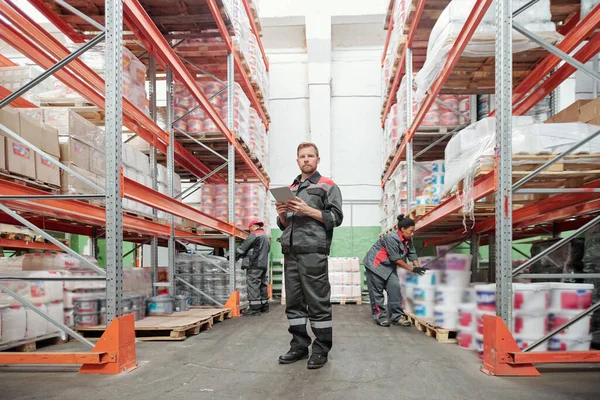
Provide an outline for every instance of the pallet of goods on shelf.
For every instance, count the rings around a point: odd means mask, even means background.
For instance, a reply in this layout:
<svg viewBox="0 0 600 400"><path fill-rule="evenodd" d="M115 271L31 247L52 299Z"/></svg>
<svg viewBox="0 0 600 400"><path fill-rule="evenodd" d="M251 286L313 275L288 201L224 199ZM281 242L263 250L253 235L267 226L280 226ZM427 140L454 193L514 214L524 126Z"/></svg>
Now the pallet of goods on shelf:
<svg viewBox="0 0 600 400"><path fill-rule="evenodd" d="M14 133L22 137L35 146L47 153L48 157L42 156L29 147L7 135L5 136L0 130L0 148L5 151L0 156L0 169L17 176L55 188L60 188L60 170L48 160L49 156L57 160L60 155L58 131L49 124L43 124L41 117L41 112L33 113L5 106L0 112L0 123Z"/></svg>
<svg viewBox="0 0 600 400"><path fill-rule="evenodd" d="M25 98L34 104L39 105L65 106L69 105L80 106L89 105L89 101L54 77L50 77L24 94ZM123 95L141 110L148 114L148 103L145 85L146 67L134 54L123 46L123 86ZM0 67L0 85L12 91L19 89L43 72L42 68L35 66L24 66ZM104 44L99 44L81 55L79 59L101 76L105 76L105 69ZM71 44L66 47L72 52L80 47L76 44Z"/></svg>
<svg viewBox="0 0 600 400"><path fill-rule="evenodd" d="M473 74L472 70L491 62L490 67L494 65L496 25L495 6L490 6L474 34L462 53L462 58L454 69L445 90L457 93L476 90L480 93L488 93L494 90L494 75L493 68L485 68L490 72ZM442 71L451 49L455 42L475 4L475 0L452 0L436 21L429 37L426 62L416 76L417 92L417 100L421 100ZM552 44L563 37L557 33L552 17L549 0L543 0L528 8L513 19L515 21ZM515 55L516 64L514 80L516 84L529 73L532 65L547 53L536 51L539 46L518 32L513 32L512 50ZM525 0L514 0L513 6L516 10L529 2Z"/></svg>
<svg viewBox="0 0 600 400"><path fill-rule="evenodd" d="M390 42L384 58L382 73L382 84L384 103L390 94L393 78L396 75L398 68L401 68L400 63L401 56L406 42L405 30L405 25L412 14L413 8L412 1L400 0L393 0L393 21L392 32L388 33L390 36ZM385 28L389 29L389 26Z"/></svg>
<svg viewBox="0 0 600 400"><path fill-rule="evenodd" d="M329 281L331 285L331 297L330 299L332 303L347 304L362 304L362 281L360 265L360 260L357 258L349 258L329 257L328 266ZM282 272L282 285L281 294L282 304L286 303L285 288L285 276Z"/></svg>
<svg viewBox="0 0 600 400"><path fill-rule="evenodd" d="M518 180L576 143L588 137L597 130L596 126L578 122L574 123L551 124L535 123L532 117L512 117L513 180ZM494 165L495 131L495 118L486 118L466 128L453 137L449 142L445 152L446 175L442 195L446 196L461 188L466 197L465 203L469 203L469 194L477 177L490 172ZM544 171L532 180L532 184L542 188L555 187L568 187L571 180L576 179L582 184L600 178L600 169L596 169L600 147L600 140L595 139L580 147L573 156L569 156L549 170ZM532 195L517 195L517 202L526 202L540 199Z"/></svg>
<svg viewBox="0 0 600 400"><path fill-rule="evenodd" d="M247 230L248 223L254 220L259 220L265 222L265 231L270 234L269 212L270 206L270 201L265 189L261 184L243 183L235 185L234 206L236 226ZM196 191L183 201L204 213L215 217L223 221L228 221L228 185L224 184L204 184L201 189Z"/></svg>

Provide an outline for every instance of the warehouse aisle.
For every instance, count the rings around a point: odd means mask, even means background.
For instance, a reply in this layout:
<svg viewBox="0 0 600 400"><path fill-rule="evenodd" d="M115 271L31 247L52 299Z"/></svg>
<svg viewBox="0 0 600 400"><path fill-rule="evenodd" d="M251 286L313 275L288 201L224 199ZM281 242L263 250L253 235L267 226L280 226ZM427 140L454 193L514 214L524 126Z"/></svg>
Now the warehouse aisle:
<svg viewBox="0 0 600 400"><path fill-rule="evenodd" d="M597 399L600 388L600 367L584 366L576 372L560 373L546 366L541 378L506 379L487 377L478 371L479 362L473 353L461 350L456 345L441 345L414 328L381 328L371 323L367 306L334 306L335 340L329 363L322 370L308 371L304 361L291 365L277 365L277 356L287 350L289 340L283 306L275 306L267 316L241 318L214 325L213 329L182 342L145 342L138 345L139 369L127 375L112 377L78 375L70 372L52 372L32 373L30 369L0 368L0 399L22 400L27 399L154 399L345 399L487 399ZM76 348L72 343L54 348L59 351Z"/></svg>

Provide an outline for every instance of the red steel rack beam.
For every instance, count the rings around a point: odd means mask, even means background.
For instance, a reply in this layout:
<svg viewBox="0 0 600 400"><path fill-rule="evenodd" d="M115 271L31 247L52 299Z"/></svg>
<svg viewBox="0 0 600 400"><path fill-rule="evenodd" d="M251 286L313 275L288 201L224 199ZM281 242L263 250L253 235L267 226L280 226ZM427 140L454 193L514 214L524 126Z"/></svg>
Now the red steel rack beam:
<svg viewBox="0 0 600 400"><path fill-rule="evenodd" d="M82 235L83 236L93 236L93 227L74 223L72 223L57 221L51 218L39 217L28 217L27 215L26 219L36 226L44 230ZM13 219L6 214L0 213L0 223L15 225L22 225L19 221Z"/></svg>
<svg viewBox="0 0 600 400"><path fill-rule="evenodd" d="M266 176L262 174L221 118L213 106L196 84L195 79L175 52L170 46L141 5L137 0L123 0L123 7L125 22L138 38L143 39L150 43L153 49L155 56L171 68L175 76L180 80L199 103L211 119L226 138L229 143L233 145L236 151L243 161L263 184L267 189L269 185ZM235 51L234 53L236 64L242 67ZM247 80L244 72L242 76ZM219 12L218 17L222 20Z"/></svg>
<svg viewBox="0 0 600 400"><path fill-rule="evenodd" d="M49 69L60 59L66 57L70 52L48 32L32 21L17 8L13 9L3 0L0 3L0 13L15 26L21 27L26 35L0 20L0 24L3 28L0 34L10 45L44 68ZM69 64L68 69L59 70L54 76L78 92L88 100L99 107L104 109L104 80L80 60L76 59ZM156 146L158 150L166 154L168 141L168 134L160 128L146 115L128 100L123 98L123 108L124 112L123 121L124 125L136 132L142 139ZM198 177L202 177L209 174L211 170L180 144L176 142L175 149L176 162ZM208 181L216 183L226 183L224 179L219 176L213 176ZM76 75L68 70L74 71Z"/></svg>
<svg viewBox="0 0 600 400"><path fill-rule="evenodd" d="M389 46L391 35L393 30L394 22L394 18L393 18L395 6L395 1L391 0L390 15L390 20L388 26L388 32L386 38L386 40L384 46L382 58L381 62L383 67L385 61L387 50Z"/></svg>
<svg viewBox="0 0 600 400"><path fill-rule="evenodd" d="M600 5L597 5L587 16L572 28L564 38L556 47L569 55L574 50L600 26ZM514 106L523 100L531 90L535 88L543 78L547 76L550 72L562 62L560 58L550 53L541 63L536 66L530 74L514 89L512 101ZM490 113L490 117L495 115L495 109ZM597 41L595 37L590 43ZM566 76L561 79L566 79Z"/></svg>
<svg viewBox="0 0 600 400"><path fill-rule="evenodd" d="M252 12L249 5L249 0L242 0L246 13L250 22L251 29L256 37L262 56L267 71L269 71L269 65L263 46L262 41L260 38L258 30L256 24L252 15Z"/></svg>
<svg viewBox="0 0 600 400"><path fill-rule="evenodd" d="M269 128L269 122L253 89L245 70L233 45L233 42L230 36L217 4L215 0L206 0L214 19L225 42L228 52L233 53L235 66L246 86L250 95L250 100L265 126L268 132Z"/></svg>
<svg viewBox="0 0 600 400"><path fill-rule="evenodd" d="M247 233L229 224L207 214L203 213L188 205L174 200L168 196L149 188L142 184L125 177L124 180L124 197L128 199L142 203L165 212L170 213L197 223L204 226L244 239L247 237Z"/></svg>
<svg viewBox="0 0 600 400"><path fill-rule="evenodd" d="M576 71L576 68L569 64L565 63L555 72L551 75L534 91L526 98L514 108L513 115L523 115L526 113L554 90L571 75ZM600 52L600 33L598 33L577 52L573 57L584 64Z"/></svg>
<svg viewBox="0 0 600 400"><path fill-rule="evenodd" d="M407 144L413 137L428 111L446 82L478 26L483 17L491 4L493 0L477 0L474 7L461 30L447 58L442 72L429 89L415 117L411 126L407 131L401 144L401 146L384 174L382 182L382 188L398 166L402 157ZM412 38L410 34L415 31L421 14L416 14L409 34L406 47L410 46ZM391 106L391 101L392 95L390 96L384 119ZM391 93L395 93L398 87L394 86ZM404 61L405 53L404 51L401 63ZM418 7L425 1L419 1Z"/></svg>
<svg viewBox="0 0 600 400"><path fill-rule="evenodd" d="M5 249L33 250L56 251L63 251L52 243L40 243L32 241L4 239L0 238L0 248Z"/></svg>
<svg viewBox="0 0 600 400"><path fill-rule="evenodd" d="M97 226L105 226L106 212L105 208L79 201L71 200L56 200L51 198L47 200L23 201L6 201L5 204L10 208L37 215L38 222L41 216L45 216L72 221L76 221L81 224ZM170 226L125 214L123 214L123 231L135 232L144 235L165 238L170 237ZM0 179L0 192L4 195L24 196L39 195L49 195L49 193L4 180ZM74 227L72 231L66 223L47 223L41 222L35 226L45 229L80 234L80 229ZM223 247L224 241L202 239L199 235L197 238L187 238L186 240L212 247ZM189 237L194 235L184 230L177 229L175 235ZM143 187L149 192L154 190Z"/></svg>
<svg viewBox="0 0 600 400"><path fill-rule="evenodd" d="M45 0L28 0L31 5L32 5L54 25L74 43L84 43L85 39L82 35L77 32L62 18L43 1Z"/></svg>
<svg viewBox="0 0 600 400"><path fill-rule="evenodd" d="M569 17L567 19L565 22L558 31L559 34L563 35L563 36L567 34L576 26L580 19L580 13L578 10L577 12L573 14Z"/></svg>
<svg viewBox="0 0 600 400"><path fill-rule="evenodd" d="M19 66L11 60L0 54L0 67L6 67Z"/></svg>
<svg viewBox="0 0 600 400"><path fill-rule="evenodd" d="M11 102L11 106L17 108L36 108L37 106L32 103L21 97L18 98ZM7 89L2 86L0 86L0 100L5 98L11 95L12 93L11 91Z"/></svg>
<svg viewBox="0 0 600 400"><path fill-rule="evenodd" d="M421 218L416 223L416 230L418 231L440 220L446 216L457 211L461 208L463 203L461 197L454 195L445 201ZM494 171L493 170L475 181L472 193L474 201L476 201L491 194L495 191L496 180ZM457 235L461 235L462 231L457 234Z"/></svg>
<svg viewBox="0 0 600 400"><path fill-rule="evenodd" d="M386 119L395 100L395 95L399 87L404 70L406 54L406 49L412 45L412 41L416 33L417 27L419 24L420 18L424 8L426 0L418 0L412 24L410 25L404 50L400 59L400 63L395 77L393 83L387 103L382 116L382 126L384 126ZM488 1L492 0L485 0Z"/></svg>

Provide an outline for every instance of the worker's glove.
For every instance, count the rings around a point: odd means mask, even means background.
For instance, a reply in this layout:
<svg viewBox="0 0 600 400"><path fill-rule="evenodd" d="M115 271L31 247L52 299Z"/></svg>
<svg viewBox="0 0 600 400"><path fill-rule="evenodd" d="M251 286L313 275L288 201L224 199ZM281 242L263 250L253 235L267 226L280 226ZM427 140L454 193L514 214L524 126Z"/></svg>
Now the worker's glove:
<svg viewBox="0 0 600 400"><path fill-rule="evenodd" d="M413 271L412 272L419 275L424 275L427 270L426 268L422 267L414 267Z"/></svg>

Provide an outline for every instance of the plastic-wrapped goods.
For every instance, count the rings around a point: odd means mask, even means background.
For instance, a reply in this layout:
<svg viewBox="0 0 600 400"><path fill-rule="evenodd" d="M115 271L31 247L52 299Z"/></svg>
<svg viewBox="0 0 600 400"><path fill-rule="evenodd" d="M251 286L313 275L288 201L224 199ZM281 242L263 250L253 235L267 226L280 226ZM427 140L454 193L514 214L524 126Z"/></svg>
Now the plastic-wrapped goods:
<svg viewBox="0 0 600 400"><path fill-rule="evenodd" d="M572 247L568 244L563 246L562 246L547 256L535 263L530 268L530 273L550 273L557 274L569 272L569 265L571 264L572 252ZM550 247L561 239L549 239L534 242L531 248L531 256L533 257ZM536 282L550 281L552 280L535 279Z"/></svg>
<svg viewBox="0 0 600 400"><path fill-rule="evenodd" d="M475 0L453 0L444 10L436 22L429 37L426 62L417 75L417 96L418 102L422 99L434 80L438 77L457 38L475 4ZM469 43L463 51L463 57L490 57L495 55L495 43L496 27L495 4L492 4L482 19ZM558 41L561 37L556 31L555 24L551 21L550 0L542 0L535 4L515 18L515 21L552 43ZM538 46L518 32L513 32L513 38L512 49L514 53L526 51ZM513 0L513 9L517 9L529 2L526 0Z"/></svg>
<svg viewBox="0 0 600 400"><path fill-rule="evenodd" d="M32 310L26 308L26 338L34 338L43 335L47 333L47 321L41 316ZM47 305L38 303L34 305L41 311L46 314L48 313Z"/></svg>
<svg viewBox="0 0 600 400"><path fill-rule="evenodd" d="M25 307L17 305L11 306L0 309L0 316L2 327L0 342L4 343L22 340L26 338L27 322L27 316Z"/></svg>
<svg viewBox="0 0 600 400"><path fill-rule="evenodd" d="M600 0L581 0L581 2L580 19L584 19L599 3L600 5Z"/></svg>
<svg viewBox="0 0 600 400"><path fill-rule="evenodd" d="M0 85L13 92L19 89L27 84L42 73L45 71L43 69L37 66L10 66L6 67L0 67ZM54 87L54 82L58 81L54 77L50 77L29 90L20 97L38 105L40 101L38 96L42 93L52 91Z"/></svg>
<svg viewBox="0 0 600 400"><path fill-rule="evenodd" d="M434 308L434 321L435 325L445 329L449 329L453 330L458 328L458 312L457 308L453 307L447 307L436 305Z"/></svg>
<svg viewBox="0 0 600 400"><path fill-rule="evenodd" d="M600 273L600 226L596 225L585 234L585 248L583 260L584 266L583 273ZM596 310L592 315L592 321L591 330L594 343L600 343L600 310ZM592 295L592 303L594 304L600 300L600 279L586 279L585 282L594 285L594 289Z"/></svg>
<svg viewBox="0 0 600 400"><path fill-rule="evenodd" d="M479 167L493 164L494 150L496 145L495 118L487 118L471 125L460 132L449 141L445 151L446 172L443 193L447 194L456 188L459 182L463 180L464 195L465 199L463 207L463 214L471 214L474 206L472 191L475 175ZM548 124L536 124L532 117L513 117L512 148L513 154L553 154L562 152L578 142L593 134L595 130L594 126L582 123ZM594 153L600 152L600 139L595 139L584 146L580 151Z"/></svg>

